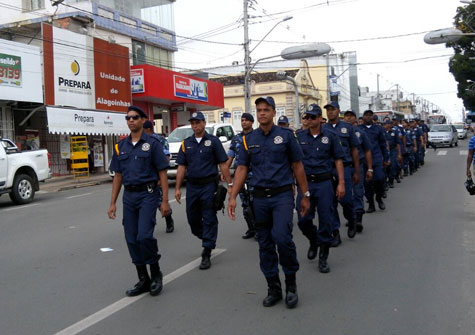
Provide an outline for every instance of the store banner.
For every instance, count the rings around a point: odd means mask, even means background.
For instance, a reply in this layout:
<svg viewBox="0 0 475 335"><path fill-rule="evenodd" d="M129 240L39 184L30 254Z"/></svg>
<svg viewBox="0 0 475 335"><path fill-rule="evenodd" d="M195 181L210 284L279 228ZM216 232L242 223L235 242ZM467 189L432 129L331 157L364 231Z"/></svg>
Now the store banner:
<svg viewBox="0 0 475 335"><path fill-rule="evenodd" d="M40 49L37 47L15 42L0 39L0 75L0 100L10 100L43 103L42 75Z"/></svg>
<svg viewBox="0 0 475 335"><path fill-rule="evenodd" d="M72 109L52 107L47 107L47 114L49 133L67 134L102 135L125 135L130 133L123 113L115 113L99 111L93 111Z"/></svg>
<svg viewBox="0 0 475 335"><path fill-rule="evenodd" d="M208 101L208 90L207 83L203 81L196 80L186 77L174 75L174 92L176 97L184 98L206 102Z"/></svg>
<svg viewBox="0 0 475 335"><path fill-rule="evenodd" d="M143 69L132 69L131 71L130 69L131 85L131 92L134 93L143 93L145 92L144 71Z"/></svg>
<svg viewBox="0 0 475 335"><path fill-rule="evenodd" d="M69 30L59 28L43 23L42 27L43 33L43 39L46 105L56 105L69 106L82 109L94 109L126 112L131 103L129 52L128 48L86 35L75 33Z"/></svg>

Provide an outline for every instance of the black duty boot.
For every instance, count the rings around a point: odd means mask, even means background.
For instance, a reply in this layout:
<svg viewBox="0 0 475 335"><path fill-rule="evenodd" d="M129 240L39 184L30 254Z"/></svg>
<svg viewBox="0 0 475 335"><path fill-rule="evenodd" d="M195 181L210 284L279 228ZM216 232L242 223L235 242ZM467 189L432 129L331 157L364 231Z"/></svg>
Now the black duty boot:
<svg viewBox="0 0 475 335"><path fill-rule="evenodd" d="M356 223L353 218L353 220L348 221L348 225L347 236L352 239L353 238L356 236Z"/></svg>
<svg viewBox="0 0 475 335"><path fill-rule="evenodd" d="M264 300L263 301L263 306L265 307L269 307L273 306L282 299L282 290L281 283L278 275L274 277L266 277L266 278L268 285L268 294Z"/></svg>
<svg viewBox="0 0 475 335"><path fill-rule="evenodd" d="M356 224L356 231L357 233L361 233L363 231L362 218L364 213L363 213L359 212L361 213L357 213Z"/></svg>
<svg viewBox="0 0 475 335"><path fill-rule="evenodd" d="M332 243L331 241L330 247L338 247L342 242L340 235L340 234L339 230L335 230L334 232L333 230L333 238L334 236Z"/></svg>
<svg viewBox="0 0 475 335"><path fill-rule="evenodd" d="M389 188L394 188L394 180L392 179L390 179L388 183Z"/></svg>
<svg viewBox="0 0 475 335"><path fill-rule="evenodd" d="M150 289L150 279L148 274L146 265L136 265L137 275L138 273L139 282L135 284L133 288L126 291L126 295L130 297L136 296L149 291Z"/></svg>
<svg viewBox="0 0 475 335"><path fill-rule="evenodd" d="M366 213L372 213L376 211L375 206L374 199L370 199L372 200L369 200L369 205L367 211L366 209Z"/></svg>
<svg viewBox="0 0 475 335"><path fill-rule="evenodd" d="M329 254L329 246L326 244L322 244L324 245L320 246L319 257L319 262L318 267L320 272L322 273L326 273L330 272L330 268L327 262L327 261Z"/></svg>
<svg viewBox="0 0 475 335"><path fill-rule="evenodd" d="M376 197L376 201L378 202L378 206L380 210L385 210L385 208L386 208L384 203L382 199L383 198L380 198Z"/></svg>
<svg viewBox="0 0 475 335"><path fill-rule="evenodd" d="M251 230L247 230L243 236L241 237L244 239L249 239L255 236L255 231Z"/></svg>
<svg viewBox="0 0 475 335"><path fill-rule="evenodd" d="M397 179L395 179L397 183L401 183L401 180L399 176L397 177L395 178Z"/></svg>
<svg viewBox="0 0 475 335"><path fill-rule="evenodd" d="M162 290L163 286L163 276L158 263L154 263L156 264L150 264L151 281L150 286L150 293L153 297L154 296L158 295Z"/></svg>
<svg viewBox="0 0 475 335"><path fill-rule="evenodd" d="M315 243L310 243L310 245L307 254L307 258L310 260L312 260L316 258L318 250L318 245Z"/></svg>
<svg viewBox="0 0 475 335"><path fill-rule="evenodd" d="M203 249L202 256L202 260L200 265L199 268L200 269L202 270L209 269L211 265L210 256L211 258L211 249L206 247Z"/></svg>
<svg viewBox="0 0 475 335"><path fill-rule="evenodd" d="M293 308L297 305L298 301L297 289L296 282L296 276L297 275L294 274L290 275L285 275L286 292L285 303L288 308Z"/></svg>
<svg viewBox="0 0 475 335"><path fill-rule="evenodd" d="M166 233L172 233L174 230L174 221L171 214L165 217L166 223Z"/></svg>

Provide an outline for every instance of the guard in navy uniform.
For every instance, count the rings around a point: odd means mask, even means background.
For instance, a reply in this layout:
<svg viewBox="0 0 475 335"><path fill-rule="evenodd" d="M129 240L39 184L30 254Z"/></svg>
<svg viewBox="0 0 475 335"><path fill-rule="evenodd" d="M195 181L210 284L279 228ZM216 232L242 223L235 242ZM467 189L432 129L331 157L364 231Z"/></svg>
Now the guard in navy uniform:
<svg viewBox="0 0 475 335"><path fill-rule="evenodd" d="M412 175L414 171L415 165L415 160L414 156L417 152L417 148L416 137L415 132L409 127L409 123L404 119L402 122L405 132L404 131L405 137L405 142L406 144L405 153L403 156L404 164L403 162L404 172L404 176Z"/></svg>
<svg viewBox="0 0 475 335"><path fill-rule="evenodd" d="M228 206L228 213L231 219L235 219L236 198L243 186L249 169L253 172L249 183L253 189L253 209L259 246L260 266L268 284L268 294L262 303L266 307L272 306L282 299L282 289L279 274L278 263L280 262L285 275L286 291L285 304L290 308L296 307L298 300L296 278L296 273L300 267L297 260L296 249L292 236L294 203L292 188L295 176L301 192L304 196L301 202L301 215L305 217L309 208L309 193L302 160L302 151L292 130L274 125L275 109L275 103L272 97L266 96L258 98L255 102L259 127L243 137L244 150L239 155L238 164Z"/></svg>
<svg viewBox="0 0 475 335"><path fill-rule="evenodd" d="M353 191L353 185L359 183L360 179L360 172L358 148L359 142L354 130L353 126L339 119L340 110L338 102L332 102L324 106L327 112L328 121L322 128L334 132L338 137L343 147L345 155L343 161L345 173L344 172L345 182L345 196L339 201L334 197L335 208L337 208L339 202L343 208L343 214L348 222L348 230L347 234L349 238L354 238L356 234L356 223L354 214ZM340 221L338 211L335 211L334 229L335 238L334 247L341 243L341 239L339 235ZM334 168L334 173L335 181L337 181L338 176Z"/></svg>
<svg viewBox="0 0 475 335"><path fill-rule="evenodd" d="M330 269L327 262L330 246L333 239L333 224L335 207L333 201L335 195L332 182L333 176L333 169L335 165L338 176L338 184L336 190L336 196L339 201L344 197L345 191L344 166L343 165L344 151L337 136L332 132L321 127L322 109L316 104L310 104L304 115L310 129L296 133L304 155L303 162L310 194L310 207L309 212L305 217L300 214L300 204L304 195L299 190L296 202L299 228L311 243L306 258L314 260L320 247L318 268L321 273L328 273ZM318 229L313 223L317 209L319 225Z"/></svg>
<svg viewBox="0 0 475 335"><path fill-rule="evenodd" d="M168 140L167 142L166 138L161 135L154 133L153 129L153 125L154 125L150 120L146 120L143 126L144 132L160 141L163 147L163 151L169 162L170 160L170 154ZM169 215L165 217L166 225L166 233L172 233L174 230L174 221L172 217L172 210L170 210L170 214Z"/></svg>
<svg viewBox="0 0 475 335"><path fill-rule="evenodd" d="M359 152L360 170L360 182L353 185L354 210L355 214L356 230L360 234L363 230L362 218L365 212L364 207L364 181L370 181L373 176L371 145L368 137L362 127L358 127L358 123L356 120L356 114L350 110L344 113L344 121L353 125L357 137L359 141L358 152Z"/></svg>
<svg viewBox="0 0 475 335"><path fill-rule="evenodd" d="M181 188L185 175L187 179L186 208L187 218L193 234L202 240L202 260L199 268L203 270L211 268L211 251L216 247L216 243L218 231L218 221L214 204L214 197L218 184L218 165L228 185L231 185L231 177L226 162L228 158L221 142L217 137L207 133L205 130L206 122L204 116L201 112L194 112L189 120L194 134L183 141L180 147L176 163L178 164L175 195L177 202L181 204Z"/></svg>
<svg viewBox="0 0 475 335"><path fill-rule="evenodd" d="M390 152L390 165L388 168L387 176L389 181L389 187L392 188L394 187L394 181L396 177L399 172L398 162L402 161L401 148L401 142L400 142L398 130L394 129L391 121L387 119L384 123L385 133L386 139Z"/></svg>
<svg viewBox="0 0 475 335"><path fill-rule="evenodd" d="M168 200L168 190L167 169L169 165L161 144L158 140L144 133L143 125L146 120L146 115L139 107L129 106L126 118L131 134L125 139L119 142L115 147L110 169L115 172L112 188L111 201L108 213L109 219L116 219L116 203L122 184L125 189L123 196L123 224L127 244L132 261L136 266L139 282L131 289L126 292L126 296L135 296L148 291L154 296L159 294L162 289L162 275L159 265L160 255L158 251L157 241L153 235L156 222L156 211L159 204L162 216L166 216L171 212ZM147 270L147 263L150 267L150 277ZM159 180L162 192L158 186Z"/></svg>
<svg viewBox="0 0 475 335"><path fill-rule="evenodd" d="M241 119L242 132L238 134L232 139L230 147L227 154L228 158L227 164L229 169L234 161L234 168L237 169L237 163L240 151L244 149L242 138L253 130L253 125L254 119L251 113L243 113ZM247 223L248 229L242 237L244 239L249 239L255 236L255 227L254 218L252 214L252 209L250 208L251 202L251 191L249 182L253 172L249 171L244 187L239 194L241 201L241 205L243 209L243 215Z"/></svg>
<svg viewBox="0 0 475 335"><path fill-rule="evenodd" d="M371 146L371 151L373 163L373 176L372 180L365 180L365 195L368 201L369 205L365 213L373 213L375 210L375 195L380 209L385 209L385 205L382 199L384 191L384 168L390 164L389 154L385 137L385 132L383 128L375 123L373 116L377 116L370 110L366 110L363 115L364 125L359 125L358 127L364 130L369 139Z"/></svg>

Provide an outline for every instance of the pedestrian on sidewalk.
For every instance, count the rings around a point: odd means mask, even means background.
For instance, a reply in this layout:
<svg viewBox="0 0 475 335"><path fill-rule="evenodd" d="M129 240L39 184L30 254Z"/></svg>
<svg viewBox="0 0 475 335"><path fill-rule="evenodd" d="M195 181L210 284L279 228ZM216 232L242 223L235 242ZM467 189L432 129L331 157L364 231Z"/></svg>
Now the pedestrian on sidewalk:
<svg viewBox="0 0 475 335"><path fill-rule="evenodd" d="M113 181L111 199L108 215L110 219L116 219L116 203L122 184L125 189L123 196L123 223L126 240L129 252L137 271L139 281L133 288L126 291L126 296L135 296L148 291L153 297L161 292L163 284L163 278L159 265L160 254L158 252L158 246L153 234L156 221L156 211L159 203L162 216L167 216L171 212L168 200L168 187L167 170L169 163L163 152L163 147L157 139L146 134L142 129L147 117L141 108L134 106L129 106L126 118L128 127L131 132L129 136L116 144L110 168L115 174ZM150 268L150 277L147 269L147 263ZM163 193L158 186L158 179L160 183Z"/></svg>

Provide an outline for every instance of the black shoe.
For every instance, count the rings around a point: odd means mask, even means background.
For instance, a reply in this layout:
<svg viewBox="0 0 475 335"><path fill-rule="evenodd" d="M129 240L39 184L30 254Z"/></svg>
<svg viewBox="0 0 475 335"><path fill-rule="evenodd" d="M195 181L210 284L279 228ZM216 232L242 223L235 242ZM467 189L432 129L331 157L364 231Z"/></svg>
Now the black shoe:
<svg viewBox="0 0 475 335"><path fill-rule="evenodd" d="M330 247L332 247L334 248L339 246L342 242L340 235L340 234L339 230L335 230L333 233L333 238L334 236L332 243L331 241Z"/></svg>
<svg viewBox="0 0 475 335"><path fill-rule="evenodd" d="M355 222L349 222L348 225L347 236L352 239L353 238L356 236L356 226Z"/></svg>
<svg viewBox="0 0 475 335"><path fill-rule="evenodd" d="M146 265L137 265L136 268L139 280L139 282L135 284L133 288L126 291L126 295L130 297L136 296L149 291L150 289L150 279L147 270Z"/></svg>
<svg viewBox="0 0 475 335"><path fill-rule="evenodd" d="M166 233L172 233L174 230L174 221L171 215L170 213L170 215L165 217L166 223Z"/></svg>
<svg viewBox="0 0 475 335"><path fill-rule="evenodd" d="M386 199L387 198L387 194L385 190L382 194L382 198Z"/></svg>
<svg viewBox="0 0 475 335"><path fill-rule="evenodd" d="M163 275L161 271L160 270L158 263L155 264L150 264L151 279L150 288L150 293L153 297L154 296L158 295L162 290L163 286Z"/></svg>
<svg viewBox="0 0 475 335"><path fill-rule="evenodd" d="M265 307L269 307L273 306L282 299L282 289L280 280L278 276L274 277L267 278L267 276L266 279L268 283L268 294L263 301L263 306Z"/></svg>
<svg viewBox="0 0 475 335"><path fill-rule="evenodd" d="M211 255L211 250L212 249L204 247L202 254L202 259L199 268L201 270L205 270L210 268L211 267L211 263L210 259Z"/></svg>
<svg viewBox="0 0 475 335"><path fill-rule="evenodd" d="M376 211L374 201L370 203L367 210L366 209L366 213L372 213Z"/></svg>
<svg viewBox="0 0 475 335"><path fill-rule="evenodd" d="M389 186L386 182L384 185L384 191L388 191L389 190Z"/></svg>
<svg viewBox="0 0 475 335"><path fill-rule="evenodd" d="M319 272L324 273L328 273L330 272L330 268L327 262L327 261L329 254L329 246L327 245L323 245L320 247L319 258L319 265L318 263Z"/></svg>
<svg viewBox="0 0 475 335"><path fill-rule="evenodd" d="M255 234L256 236L255 231L247 230L243 236L241 237L244 239L249 239L255 236Z"/></svg>
<svg viewBox="0 0 475 335"><path fill-rule="evenodd" d="M307 258L310 260L312 260L316 258L318 250L318 246L317 245L313 245L311 244L308 250L307 254Z"/></svg>
<svg viewBox="0 0 475 335"><path fill-rule="evenodd" d="M298 300L296 281L296 279L295 274L291 275L286 275L285 284L286 282L286 292L285 303L288 309L289 308L293 308L297 306Z"/></svg>
<svg viewBox="0 0 475 335"><path fill-rule="evenodd" d="M399 178L397 178L395 179L397 183L401 183L401 179Z"/></svg>
<svg viewBox="0 0 475 335"><path fill-rule="evenodd" d="M382 199L376 199L378 203L378 206L380 210L385 210L386 208L384 203Z"/></svg>
<svg viewBox="0 0 475 335"><path fill-rule="evenodd" d="M359 212L357 215L355 227L357 233L361 233L363 231L362 218L364 213Z"/></svg>
<svg viewBox="0 0 475 335"><path fill-rule="evenodd" d="M390 181L388 185L390 189L391 188L394 188L394 181Z"/></svg>
<svg viewBox="0 0 475 335"><path fill-rule="evenodd" d="M409 174L407 171L404 171L404 177L407 177Z"/></svg>

